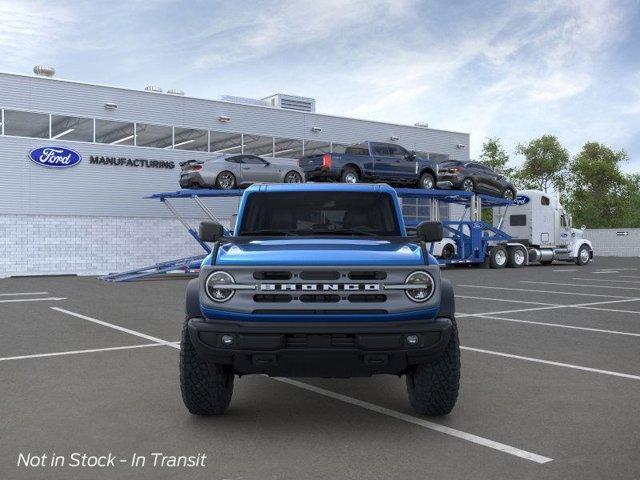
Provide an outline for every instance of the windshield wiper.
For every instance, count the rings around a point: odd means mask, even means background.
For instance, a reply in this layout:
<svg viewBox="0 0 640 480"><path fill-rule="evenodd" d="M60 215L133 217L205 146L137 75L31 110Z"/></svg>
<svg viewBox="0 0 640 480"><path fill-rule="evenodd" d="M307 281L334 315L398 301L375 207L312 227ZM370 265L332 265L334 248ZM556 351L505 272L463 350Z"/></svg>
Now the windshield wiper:
<svg viewBox="0 0 640 480"><path fill-rule="evenodd" d="M240 236L265 235L275 235L294 236L298 236L298 233L291 231L286 230L268 229L258 229L260 230L246 231L242 231Z"/></svg>

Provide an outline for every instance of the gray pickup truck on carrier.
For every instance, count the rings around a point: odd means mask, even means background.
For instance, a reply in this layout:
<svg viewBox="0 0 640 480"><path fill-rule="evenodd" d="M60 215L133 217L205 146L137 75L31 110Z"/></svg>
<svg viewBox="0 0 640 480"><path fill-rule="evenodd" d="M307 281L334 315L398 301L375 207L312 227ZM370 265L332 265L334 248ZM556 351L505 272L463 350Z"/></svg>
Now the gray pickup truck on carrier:
<svg viewBox="0 0 640 480"><path fill-rule="evenodd" d="M364 142L346 147L344 154L329 153L306 156L300 159L298 163L305 173L307 181L339 181L345 183L376 182L384 182L392 185L416 187L426 189L433 189L437 187L438 165L434 160L407 150L401 146L392 143L370 142Z"/></svg>
<svg viewBox="0 0 640 480"><path fill-rule="evenodd" d="M442 239L442 225L436 221L419 224L415 237L408 237L395 190L386 185L350 185L334 184L253 185L243 193L234 233L229 235L217 222L203 222L200 226L200 239L213 244L212 252L203 260L198 278L189 281L186 294L186 316L181 339L180 377L183 400L191 414L223 414L230 402L236 375L261 374L283 377L351 377L381 374L405 375L409 401L417 413L440 416L449 413L457 400L460 374L460 353L451 282L441 278L438 262L429 254L428 243Z"/></svg>

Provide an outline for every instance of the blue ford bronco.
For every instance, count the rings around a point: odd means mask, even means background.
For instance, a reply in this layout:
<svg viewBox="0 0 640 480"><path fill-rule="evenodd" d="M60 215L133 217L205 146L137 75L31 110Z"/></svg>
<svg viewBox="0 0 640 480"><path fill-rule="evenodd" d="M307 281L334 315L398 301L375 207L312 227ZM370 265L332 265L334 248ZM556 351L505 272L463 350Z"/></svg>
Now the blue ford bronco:
<svg viewBox="0 0 640 480"><path fill-rule="evenodd" d="M422 222L413 237L408 237L395 190L384 184L276 184L252 186L244 192L233 234L226 234L223 226L211 221L200 224L200 239L213 244L212 253L203 260L198 278L189 281L186 294L186 315L181 338L180 377L182 396L188 411L197 415L222 414L231 402L235 375L260 374L279 377L352 377L379 374L405 375L410 404L418 413L434 416L448 414L457 400L460 374L460 355L451 282L441 278L438 262L428 253L428 243L442 240L442 225L438 222Z"/></svg>

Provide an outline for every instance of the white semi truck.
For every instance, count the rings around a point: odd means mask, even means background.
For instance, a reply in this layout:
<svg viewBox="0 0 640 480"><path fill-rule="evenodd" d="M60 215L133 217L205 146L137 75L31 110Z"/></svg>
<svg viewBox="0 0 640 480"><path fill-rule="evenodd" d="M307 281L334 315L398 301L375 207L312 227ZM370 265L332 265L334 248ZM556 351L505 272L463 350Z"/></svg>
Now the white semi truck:
<svg viewBox="0 0 640 480"><path fill-rule="evenodd" d="M536 190L524 190L518 192L514 205L506 207L493 207L493 225L512 237L509 245L519 244L524 245L528 252L528 263L550 264L554 261L574 262L579 265L584 265L593 259L593 251L592 244L583 237L585 226L580 229L572 228L572 219L560 203L558 199L542 191Z"/></svg>

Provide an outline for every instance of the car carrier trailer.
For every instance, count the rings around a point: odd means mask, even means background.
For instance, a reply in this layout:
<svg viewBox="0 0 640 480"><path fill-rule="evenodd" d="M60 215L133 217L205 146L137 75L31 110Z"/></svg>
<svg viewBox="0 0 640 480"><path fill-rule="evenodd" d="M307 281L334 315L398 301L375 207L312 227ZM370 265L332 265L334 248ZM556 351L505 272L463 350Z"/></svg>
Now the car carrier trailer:
<svg viewBox="0 0 640 480"><path fill-rule="evenodd" d="M527 191L518 196L515 201L467 191L397 188L396 193L405 205L413 203L418 206L429 206L431 213L430 220L439 221L439 202L462 207L462 214L455 220L441 220L447 236L442 241L430 245L430 253L434 254L441 265L473 265L495 268L519 268L532 263L550 264L553 260L574 261L579 264L586 264L594 257L590 242L582 238L582 230L569 228L571 220L558 202L542 192ZM200 240L196 230L177 210L172 202L180 199L193 201L202 211L205 218L219 222L214 212L203 200L207 198L242 197L244 190L185 189L154 194L146 198L160 200L204 250L202 255L171 260L140 268L107 275L101 278L110 281L129 281L172 272L194 272L199 269L201 261L210 251L209 246ZM482 209L492 209L493 215L492 225L482 220ZM409 230L425 219L409 218L405 215L405 223ZM549 205L542 205L543 197L549 199ZM536 241L534 235L544 234L539 238L546 241ZM538 215L540 207L551 206ZM522 226L522 215L529 215ZM556 229L559 233L556 240ZM563 225L569 225L567 230Z"/></svg>

